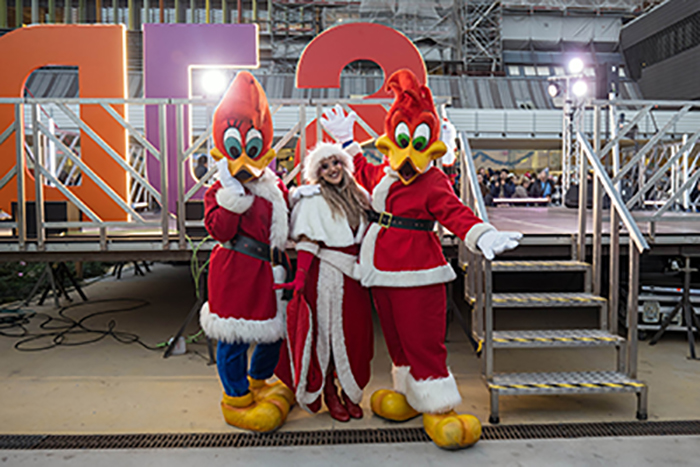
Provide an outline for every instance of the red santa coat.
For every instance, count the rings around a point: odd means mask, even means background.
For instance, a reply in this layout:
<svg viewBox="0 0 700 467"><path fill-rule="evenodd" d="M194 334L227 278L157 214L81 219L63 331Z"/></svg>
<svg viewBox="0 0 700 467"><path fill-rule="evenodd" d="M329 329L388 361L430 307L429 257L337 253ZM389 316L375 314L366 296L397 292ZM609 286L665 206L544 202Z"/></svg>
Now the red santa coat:
<svg viewBox="0 0 700 467"><path fill-rule="evenodd" d="M299 241L296 249L306 251L316 256L308 272L304 294L311 312L308 328L299 330L298 335L288 337L305 341L300 367L290 366L289 349L283 348L277 374L284 382L291 384L294 372L300 373L296 379L300 382L295 388L296 400L302 408L309 410L308 406L318 399L323 391L326 373L332 355L339 383L350 399L357 404L362 400L363 390L370 378L370 362L373 356L373 335L370 298L368 290L362 287L357 279L358 270L357 256L366 226L363 222L354 234L344 216L334 215L321 193L301 198L292 211L290 232L291 238L298 241L303 236L314 242Z"/></svg>
<svg viewBox="0 0 700 467"><path fill-rule="evenodd" d="M437 221L465 242L466 246L473 251L478 251L476 242L481 234L494 228L489 224L484 223L467 208L452 191L448 176L433 166L408 185L404 185L388 165L374 166L366 162L355 142L347 150L353 154L357 180L367 189L372 191L372 208L378 212L387 212L395 216L433 221ZM454 271L444 257L440 240L432 231L409 230L398 228L384 228L373 222L367 231L360 257L362 281L363 286L414 287L448 282L456 278Z"/></svg>
<svg viewBox="0 0 700 467"><path fill-rule="evenodd" d="M373 295L393 364L394 389L406 395L409 404L420 412L443 413L453 409L462 401L454 377L446 366L446 352L444 341L446 305L444 288L440 284L453 280L456 275L444 257L440 241L434 232L396 228L385 228L373 222L367 231L360 253L361 281L364 286L373 287ZM431 167L408 185L404 185L388 165L373 166L366 162L357 144L353 143L347 150L354 156L356 178L367 190L372 189L372 208L378 212L386 212L395 216L433 221L437 221L463 240L472 251L478 251L476 242L483 233L494 228L483 222L457 198L452 189L447 176L437 168Z"/></svg>
<svg viewBox="0 0 700 467"><path fill-rule="evenodd" d="M211 253L208 280L209 301L200 310L200 323L207 336L229 343L246 342L271 343L283 338L285 333L285 305L282 301L282 291L273 291L273 282L284 282L285 274L282 266L274 266L269 262L217 245ZM245 194L241 195L229 188L223 188L218 180L205 194L205 227L213 238L222 243L230 241L239 234L284 250L288 232L287 188L271 170L267 169L259 179L244 184Z"/></svg>

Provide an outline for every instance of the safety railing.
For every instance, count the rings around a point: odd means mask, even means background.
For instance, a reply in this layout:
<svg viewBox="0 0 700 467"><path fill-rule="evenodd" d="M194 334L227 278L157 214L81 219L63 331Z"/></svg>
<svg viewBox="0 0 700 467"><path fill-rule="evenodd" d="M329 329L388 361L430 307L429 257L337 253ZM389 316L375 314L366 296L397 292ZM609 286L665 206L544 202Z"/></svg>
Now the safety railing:
<svg viewBox="0 0 700 467"><path fill-rule="evenodd" d="M0 195L5 206L15 203L13 219L0 224L0 228L13 233L0 243L0 252L45 251L113 251L135 247L116 242L131 234L150 239L138 248L168 250L188 250L187 232L194 227L203 232L203 219L189 219L186 210L188 203L201 201L205 190L214 179L216 168L210 159L205 174L193 175L196 158L209 154L212 144L211 114L218 102L199 99L113 99L79 98L61 99L1 98L0 109L11 107L14 118L0 134L0 151L6 163L0 177ZM391 105L392 99L285 99L269 101L274 122L276 112L285 107L297 108L296 113L284 112L286 120L295 114L296 121L287 132L276 135L273 147L279 152L282 148L311 147L307 126L316 119L316 134L322 134L319 119L327 106L340 104L348 111L353 107L360 114L356 122L369 136L366 145L379 136L358 110L364 105L380 105L386 109ZM81 220L49 221L46 217L43 202L60 199L73 205L83 215ZM101 128L85 115L100 109L102 121L107 117L122 132L127 143L123 148L100 133ZM56 131L42 116L41 106L49 106L79 130L67 137ZM101 213L85 190L86 181L111 202L119 213L115 220ZM92 166L96 155L107 159L126 179L122 189L108 182L110 175ZM58 245L57 239L47 242L48 229L62 229L82 236L80 242ZM135 127L126 116L130 106L143 106L147 124L144 130ZM193 132L193 115L197 106L207 107L209 126L203 131ZM35 200L34 223L37 236L27 237L27 203ZM285 184L292 184L298 175L303 161L303 155L284 178ZM70 164L73 177L61 177L53 165ZM51 145L60 157L49 164L48 149ZM8 192L10 182L16 183L16 191ZM149 109L155 112L157 119L149 120ZM10 149L8 139L14 136L16 144ZM448 100L436 98L436 105L444 104ZM92 154L85 147L90 142ZM9 154L13 161L7 164ZM75 183L77 175L81 183Z"/></svg>
<svg viewBox="0 0 700 467"><path fill-rule="evenodd" d="M700 221L700 216L695 215L699 208L700 157L697 153L696 148L700 135L700 104L696 101L670 101L615 100L611 101L592 101L587 104L587 123L574 129L574 133L581 132L591 141L595 132L592 127L598 125L598 134L606 140L605 145L598 153L598 158L609 174L615 188L638 223L648 223L648 232L653 239L659 224L669 222L689 222ZM598 116L598 123L593 123L595 112L602 112ZM571 174L576 180L579 174Z"/></svg>
<svg viewBox="0 0 700 467"><path fill-rule="evenodd" d="M618 323L620 259L620 223L624 226L629 237L628 268L626 316L627 339L626 344L626 358L620 354L619 359L625 359L626 372L631 377L636 377L638 336L637 331L637 316L640 254L649 247L633 216L614 183L620 180L618 176L611 178L603 165L604 157L614 149L619 140L619 136L631 128L637 116L602 148L600 127L602 104L593 103L594 130L592 147L584 134L580 131L576 133L577 142L584 156L580 158L578 177L580 181L586 180L590 169L592 173L592 209L592 225L593 235L591 253L593 295L600 295L602 275L603 212L603 193L610 199L609 230L609 271L608 326L612 333L618 333ZM586 257L586 250L588 183L579 183L579 213L578 242L576 253L579 260L584 261ZM642 115L650 109L647 107L641 111ZM630 161L629 166L635 161Z"/></svg>
<svg viewBox="0 0 700 467"><path fill-rule="evenodd" d="M476 254L467 249L463 242L459 242L458 263L464 267L465 277L465 297L472 301L471 334L473 341L479 343L483 342L486 349L490 349L491 335L487 330L493 326L485 326L487 320L492 319L492 313L486 313L487 302L490 298L490 293L484 293L491 290L490 284L491 278L491 262L480 254ZM458 132L458 138L460 149L459 156L461 172L460 183L460 193L462 201L473 210L475 214L485 222L489 221L471 150L467 136L464 132ZM461 317L458 311L456 316Z"/></svg>

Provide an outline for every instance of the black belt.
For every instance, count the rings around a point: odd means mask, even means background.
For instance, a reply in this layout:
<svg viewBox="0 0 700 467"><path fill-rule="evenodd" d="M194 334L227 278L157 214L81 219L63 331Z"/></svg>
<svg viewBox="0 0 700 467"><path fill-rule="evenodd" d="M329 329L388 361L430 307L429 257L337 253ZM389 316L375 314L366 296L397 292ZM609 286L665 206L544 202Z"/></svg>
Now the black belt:
<svg viewBox="0 0 700 467"><path fill-rule="evenodd" d="M260 260L272 263L274 265L282 265L287 273L286 282L290 282L293 278L290 262L286 252L275 247L271 249L269 245L246 236L241 235L237 235L230 241L221 243L222 247L247 255Z"/></svg>
<svg viewBox="0 0 700 467"><path fill-rule="evenodd" d="M375 222L382 227L387 228L392 227L409 230L433 231L435 226L435 221L429 220L415 219L396 216L386 212L378 213L374 211L367 211L368 219L371 222Z"/></svg>

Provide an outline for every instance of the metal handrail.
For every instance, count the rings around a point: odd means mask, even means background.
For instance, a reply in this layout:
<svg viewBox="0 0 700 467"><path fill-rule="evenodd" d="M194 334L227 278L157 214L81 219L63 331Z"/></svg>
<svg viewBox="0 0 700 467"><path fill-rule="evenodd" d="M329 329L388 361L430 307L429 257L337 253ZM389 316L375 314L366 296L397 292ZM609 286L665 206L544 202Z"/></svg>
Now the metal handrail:
<svg viewBox="0 0 700 467"><path fill-rule="evenodd" d="M600 181L605 191L610 198L612 205L618 213L640 253L649 248L649 246L630 212L620 196L619 192L614 187L612 181L597 157L584 135L579 130L577 137L585 155L592 168L595 175Z"/></svg>
<svg viewBox="0 0 700 467"><path fill-rule="evenodd" d="M459 132L458 137L460 144L460 158L462 170L462 176L466 178L468 186L474 201L473 208L477 216L485 222L488 222L488 215L478 182L476 170L473 162L473 158L468 141L464 132Z"/></svg>
<svg viewBox="0 0 700 467"><path fill-rule="evenodd" d="M18 206L15 222L2 224L17 229L17 251L25 251L35 243L26 241L25 191L29 180L25 180L26 157L31 153L39 154L37 177L31 183L34 187L40 208L36 211L37 239L37 251L45 251L45 233L47 228L98 228L100 233L100 251L109 251L112 247L107 238L108 229L130 227L151 229L159 226L163 249L189 249L185 237L185 228L202 222L186 221L184 207L216 172L215 166L210 168L205 176L190 187L184 180L190 160L211 135L211 124L193 143L183 136L186 109L191 106L216 105L218 101L202 99L146 98L49 98L15 97L0 99L0 106L14 106L14 121L6 128L0 128L0 144L13 135L16 139L16 159L13 165L0 175L0 189L12 180L16 180ZM61 138L51 133L38 117L39 105L54 104L75 123L83 134L97 143L99 147L118 163L132 181L127 193L128 199L123 199L85 163L77 149L73 147L78 138L70 145ZM106 221L88 207L84 199L44 166L42 139L53 143L81 172L82 176L89 178L129 216L129 221ZM160 166L156 172L146 176L143 159L138 165L129 158L124 159L100 137L99 132L83 121L73 106L92 105L101 106L127 133L141 149L156 159ZM390 105L394 99L323 99L305 98L301 99L270 99L271 106L289 106L298 108L297 123L274 145L277 150L297 137L302 147L306 147L306 126L310 115L309 108L315 109L315 117L319 117L324 103L338 103L349 109L348 105ZM50 222L46 220L42 208L43 192L49 186L56 190L88 218L81 221ZM111 106L125 104L158 107L159 130L155 140L149 140L141 129L130 123L127 117ZM145 192L162 207L155 220L150 216L145 217L136 211L131 202L135 186L138 192ZM168 107L175 107L177 132L176 139L169 144L177 146L177 159L168 160L168 133L165 115ZM476 211L482 218L486 218L480 192L476 192L478 206ZM177 184L177 198L168 200L168 184ZM33 147L26 147L25 128L35 135ZM25 106L30 106L33 112L32 119L23 118ZM173 227L179 235L179 242L171 242ZM303 156L292 173L297 173L303 160ZM450 100L435 98L437 105ZM358 124L364 128L362 119L358 116ZM170 170L177 176L171 179ZM472 164L470 172L476 174ZM176 202L177 208L170 210Z"/></svg>

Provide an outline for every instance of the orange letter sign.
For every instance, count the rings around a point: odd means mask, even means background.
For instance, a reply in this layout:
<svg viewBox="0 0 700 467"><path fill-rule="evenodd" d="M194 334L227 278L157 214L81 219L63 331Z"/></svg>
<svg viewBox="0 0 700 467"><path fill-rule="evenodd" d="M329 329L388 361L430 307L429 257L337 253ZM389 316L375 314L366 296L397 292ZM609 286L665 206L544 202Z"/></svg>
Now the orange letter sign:
<svg viewBox="0 0 700 467"><path fill-rule="evenodd" d="M0 37L0 57L3 57L0 78L0 97L23 97L24 86L29 76L35 69L49 65L77 66L79 71L79 94L81 98L126 98L126 40L124 27L120 25L38 25L18 29ZM127 177L124 169L116 162L86 134L81 132L80 145L81 160L95 172L120 197L128 202ZM80 118L101 137L118 154L125 158L127 146L127 131L98 105L81 105ZM72 192L103 220L118 221L127 219L126 213L101 189L88 177L83 174L81 186L68 187ZM16 163L15 135L11 135L0 147L0 180ZM0 190L0 208L8 212L12 202L17 200L17 186L14 178ZM0 134L14 122L14 104L0 104ZM61 200L66 199L56 188L45 186L45 200ZM34 200L34 189L30 187L26 190L27 199ZM124 105L112 106L120 115L124 116ZM28 178L26 186L33 183Z"/></svg>

